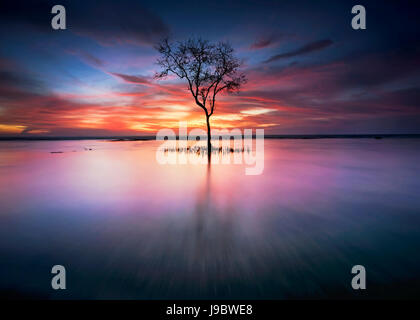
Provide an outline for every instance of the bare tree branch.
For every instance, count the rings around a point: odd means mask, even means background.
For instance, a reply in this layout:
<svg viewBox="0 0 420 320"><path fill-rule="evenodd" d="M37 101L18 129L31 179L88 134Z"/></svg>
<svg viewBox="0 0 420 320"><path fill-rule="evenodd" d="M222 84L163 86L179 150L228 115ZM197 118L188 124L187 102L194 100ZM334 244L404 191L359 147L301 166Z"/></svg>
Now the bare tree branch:
<svg viewBox="0 0 420 320"><path fill-rule="evenodd" d="M238 91L246 81L245 75L239 72L242 62L233 55L234 51L230 44L222 42L216 44L212 44L208 41L200 39L191 39L182 42L170 43L166 38L155 47L161 55L157 60L157 64L161 67L161 71L155 74L155 79L162 79L166 77L171 73L176 75L179 79L186 79L188 85L188 89L191 93L197 105L204 110L206 115L208 155L209 161L211 154L211 139L210 118L213 114L215 110L216 95L224 91L229 93Z"/></svg>
<svg viewBox="0 0 420 320"><path fill-rule="evenodd" d="M176 75L180 79L186 79L188 85L188 89L191 93L197 105L205 111L207 117L209 117L214 113L215 107L216 95L223 91L231 92L238 91L246 81L245 75L238 73L242 64L240 60L233 56L233 48L227 43L221 42L214 44L200 38L198 39L190 39L183 42L170 43L168 39L164 39L156 48L161 55L156 63L161 67L161 71L155 74L155 78L160 79L164 78L171 73Z"/></svg>

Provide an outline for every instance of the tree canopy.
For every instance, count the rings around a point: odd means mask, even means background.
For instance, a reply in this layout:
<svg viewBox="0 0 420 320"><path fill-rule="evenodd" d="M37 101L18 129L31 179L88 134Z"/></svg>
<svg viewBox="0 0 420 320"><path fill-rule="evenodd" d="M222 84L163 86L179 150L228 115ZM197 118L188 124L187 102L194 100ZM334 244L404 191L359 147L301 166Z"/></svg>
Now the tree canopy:
<svg viewBox="0 0 420 320"><path fill-rule="evenodd" d="M188 89L191 93L194 99L196 104L204 110L208 119L213 114L215 109L216 95L222 91L231 92L238 91L246 81L245 75L239 70L243 62L234 56L234 50L230 44L225 42L221 42L213 44L206 40L200 38L196 39L190 39L182 42L170 43L168 39L161 41L156 48L161 55L156 62L162 69L155 74L155 78L159 79L167 77L171 73L187 81Z"/></svg>

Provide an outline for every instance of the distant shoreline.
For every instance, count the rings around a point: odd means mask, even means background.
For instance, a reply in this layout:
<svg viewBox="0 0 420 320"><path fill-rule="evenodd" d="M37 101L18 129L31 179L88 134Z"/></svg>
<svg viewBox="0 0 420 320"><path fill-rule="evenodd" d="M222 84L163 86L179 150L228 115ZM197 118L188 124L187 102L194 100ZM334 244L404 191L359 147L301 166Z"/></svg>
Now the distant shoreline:
<svg viewBox="0 0 420 320"><path fill-rule="evenodd" d="M335 134L320 134L318 135L315 134L311 135L265 135L264 139L373 139L396 138L420 138L420 134ZM50 141L73 140L107 140L115 142L130 141L145 141L156 140L156 136L108 136L86 137L30 137L27 136L23 137L0 137L0 141ZM178 135L175 139L179 140ZM181 139L185 139L185 137L181 137ZM254 134L253 138L255 138Z"/></svg>

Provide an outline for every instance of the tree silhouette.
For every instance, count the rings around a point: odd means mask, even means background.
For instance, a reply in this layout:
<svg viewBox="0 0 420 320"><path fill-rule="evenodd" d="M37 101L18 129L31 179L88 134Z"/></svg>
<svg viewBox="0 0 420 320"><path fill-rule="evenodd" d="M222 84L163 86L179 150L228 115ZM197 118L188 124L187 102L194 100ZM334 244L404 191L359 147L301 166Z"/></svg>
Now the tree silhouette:
<svg viewBox="0 0 420 320"><path fill-rule="evenodd" d="M223 91L231 93L239 90L246 81L245 74L238 72L243 63L234 56L234 50L229 43L221 42L214 44L200 38L173 43L170 43L168 39L165 39L158 44L156 48L161 55L157 60L157 64L161 67L161 71L155 74L155 79L161 79L166 77L172 73L181 79L185 79L196 104L204 110L206 116L207 132L207 149L209 161L211 156L211 137L210 118L213 114L215 110L216 95Z"/></svg>

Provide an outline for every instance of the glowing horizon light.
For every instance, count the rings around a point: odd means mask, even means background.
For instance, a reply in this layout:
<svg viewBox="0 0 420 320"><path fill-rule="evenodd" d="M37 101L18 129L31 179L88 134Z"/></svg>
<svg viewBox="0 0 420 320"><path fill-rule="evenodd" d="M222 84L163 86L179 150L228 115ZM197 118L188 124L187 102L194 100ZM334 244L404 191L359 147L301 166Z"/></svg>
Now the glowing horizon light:
<svg viewBox="0 0 420 320"><path fill-rule="evenodd" d="M227 121L239 121L243 119L243 116L239 114L222 114L220 115L215 115L213 116L213 120L220 121L218 120Z"/></svg>
<svg viewBox="0 0 420 320"><path fill-rule="evenodd" d="M22 133L27 127L28 126L18 125L0 124L0 132L13 133Z"/></svg>
<svg viewBox="0 0 420 320"><path fill-rule="evenodd" d="M264 124L259 124L256 126L261 127L271 127L279 125L280 124L274 123L268 123Z"/></svg>
<svg viewBox="0 0 420 320"><path fill-rule="evenodd" d="M51 132L49 131L51 130L43 129L34 129L32 130L26 131L26 133L31 134L43 134Z"/></svg>
<svg viewBox="0 0 420 320"><path fill-rule="evenodd" d="M154 131L157 129L153 128L150 127L155 125L151 123L138 123L131 125L129 128L136 131Z"/></svg>
<svg viewBox="0 0 420 320"><path fill-rule="evenodd" d="M189 106L178 104L173 104L169 105L165 105L160 107L163 109L165 109L171 111L190 111L192 108Z"/></svg>
<svg viewBox="0 0 420 320"><path fill-rule="evenodd" d="M277 111L277 109L267 108L257 108L253 109L241 110L240 113L247 115L259 115L269 113L275 111Z"/></svg>

